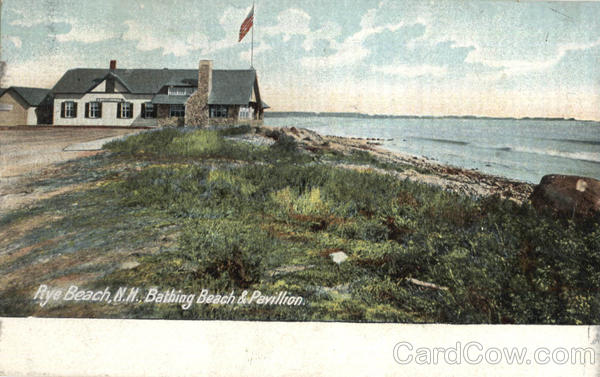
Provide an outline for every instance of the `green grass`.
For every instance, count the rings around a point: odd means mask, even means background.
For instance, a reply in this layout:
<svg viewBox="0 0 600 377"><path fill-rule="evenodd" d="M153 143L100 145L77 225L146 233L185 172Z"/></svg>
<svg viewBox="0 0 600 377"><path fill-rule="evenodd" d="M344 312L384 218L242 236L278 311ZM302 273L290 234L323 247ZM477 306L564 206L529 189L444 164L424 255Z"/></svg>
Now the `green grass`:
<svg viewBox="0 0 600 377"><path fill-rule="evenodd" d="M534 211L528 203L521 205L494 197L475 199L421 184L397 180L388 175L330 167L331 155L302 153L291 140L283 140L270 147L257 147L225 139L220 131L200 130L184 133L173 128L134 136L108 145L115 163L147 161L146 166L130 169L107 185L80 194L81 198L63 197L54 208L68 208L75 221L60 223L54 231L73 231L76 245L84 230L100 222L99 232L115 232L114 220L120 216L130 228L120 236L143 243L155 227L146 224L173 224L180 233L172 247L138 258L140 265L132 270L112 270L94 283L94 287L130 286L172 288L195 293L204 288L222 292L258 289L266 294L287 291L305 298L307 304L300 307L196 306L186 311L173 304L120 306L120 311L91 312L87 315L135 318L321 320L407 322L599 324L600 311L600 226L597 218L572 222ZM366 155L335 155L336 162L365 163L383 168L388 166ZM330 260L329 252L344 251L350 258L339 266ZM421 287L406 281L409 277L449 288L442 290ZM91 203L84 209L73 209L70 202L84 199ZM10 307L0 305L0 314L14 314ZM2 295L13 299L19 292L6 290ZM47 314L60 316L64 308L57 308ZM100 203L111 203L102 211ZM100 246L110 249L110 242Z"/></svg>

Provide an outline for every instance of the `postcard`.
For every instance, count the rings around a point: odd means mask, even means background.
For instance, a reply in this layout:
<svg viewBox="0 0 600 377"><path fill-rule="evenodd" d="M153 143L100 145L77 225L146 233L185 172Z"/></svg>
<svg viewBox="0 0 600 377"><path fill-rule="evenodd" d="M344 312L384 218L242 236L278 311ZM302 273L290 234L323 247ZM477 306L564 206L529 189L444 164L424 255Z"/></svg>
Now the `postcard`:
<svg viewBox="0 0 600 377"><path fill-rule="evenodd" d="M112 333L172 328L174 334L230 334L203 345L231 350L254 339L269 353L285 333L288 346L309 350L324 333L323 343L348 338L341 347L351 356L344 373L361 372L366 360L356 342L362 335L386 356L379 366L412 364L411 375L442 375L463 361L481 360L468 374L498 373L497 364L548 374L594 373L599 357L600 289L600 2L430 1L273 1L139 0L133 1L5 0L1 3L0 189L0 335L15 342L37 340L16 336L48 325L77 342L82 327ZM35 369L0 358L0 374L46 373L132 375L128 371ZM502 349L529 342L530 348L518 364ZM293 364L282 363L262 375L302 375ZM208 374L248 375L244 368L227 369L222 358ZM139 368L135 375L171 375L175 369L158 372ZM264 333L280 334L235 340L238 333ZM413 338L391 340L390 333L412 334ZM381 374L406 373L406 369L383 368ZM306 364L325 357L305 354ZM487 346L476 339L494 333ZM515 344L506 343L503 334L515 335ZM419 359L433 369L418 371ZM23 344L8 343L7 349L20 350Z"/></svg>

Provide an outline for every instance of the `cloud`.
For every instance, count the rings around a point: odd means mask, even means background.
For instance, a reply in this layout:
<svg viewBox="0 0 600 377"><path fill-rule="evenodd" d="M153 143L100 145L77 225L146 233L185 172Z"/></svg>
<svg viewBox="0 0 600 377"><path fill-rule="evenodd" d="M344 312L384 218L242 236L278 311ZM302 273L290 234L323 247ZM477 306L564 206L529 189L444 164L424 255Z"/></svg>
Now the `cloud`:
<svg viewBox="0 0 600 377"><path fill-rule="evenodd" d="M491 80L496 80L502 77L528 74L535 72L542 72L550 69L557 65L569 52L579 52L600 46L600 39L590 43L565 43L557 46L552 56L546 59L540 60L525 60L521 59L513 60L505 60L489 58L483 55L480 49L476 49L469 54L465 61L468 63L480 63L486 66L499 69L501 69L487 78Z"/></svg>
<svg viewBox="0 0 600 377"><path fill-rule="evenodd" d="M272 50L272 46L266 43L261 41L254 48L254 54L255 56L262 53L266 51ZM251 57L251 49L247 49L249 50L242 51L240 54L240 58L245 61L250 61Z"/></svg>
<svg viewBox="0 0 600 377"><path fill-rule="evenodd" d="M315 31L307 34L302 46L306 51L310 51L313 47L315 42L319 40L329 41L331 45L331 43L335 43L335 39L341 34L341 29L340 25L334 22L326 22L325 24Z"/></svg>
<svg viewBox="0 0 600 377"><path fill-rule="evenodd" d="M385 1L379 4L377 12L380 17L385 18L387 14L402 13L405 20L413 18L425 27L425 33L409 41L405 46L414 51L446 43L449 48L469 48L469 52L456 68L460 66L464 69L477 69L477 73L466 74L466 78L488 81L493 81L513 76L521 76L550 71L559 64L569 52L582 52L600 45L600 34L597 27L598 21L593 19L594 12L589 12L592 19L585 23L587 15L578 8L578 23L561 23L560 32L555 32L555 25L560 21L551 19L552 14L545 16L544 11L550 12L546 7L525 3L517 5L502 2L490 3L471 3L471 12L465 12L450 2L441 2L435 6L422 2L413 9L397 8L395 2ZM479 17L472 17L476 11Z"/></svg>
<svg viewBox="0 0 600 377"><path fill-rule="evenodd" d="M223 50L238 46L238 34L240 26L248 12L250 8L243 8L227 7L217 22L225 34L219 38L209 38L206 34L197 31L186 33L183 29L173 33L165 33L168 27L159 27L160 25L144 23L138 20L128 20L123 23L128 27L122 38L125 40L137 42L136 48L141 51L162 50L162 55L172 54L177 57L186 56L197 51L202 55L207 56ZM255 55L271 48L268 44L262 43L255 47ZM249 52L242 52L240 56L249 56ZM184 39L181 35L187 35Z"/></svg>
<svg viewBox="0 0 600 377"><path fill-rule="evenodd" d="M375 19L378 9L371 9L361 18L360 25L361 29L355 33L347 37L344 41L340 43L333 41L332 46L336 52L324 57L318 57L314 56L308 57L304 57L301 61L302 67L317 69L351 65L364 59L371 54L371 50L363 44L371 36L387 31L394 32L407 24L402 21L395 23L389 23L381 25L376 24Z"/></svg>
<svg viewBox="0 0 600 377"><path fill-rule="evenodd" d="M44 13L36 12L27 13L18 9L11 9L12 13L16 15L15 17L11 17L12 19L8 25L28 28L33 27L39 25L48 25L46 24L65 22L65 18L54 14L48 14Z"/></svg>
<svg viewBox="0 0 600 377"><path fill-rule="evenodd" d="M289 41L292 36L299 35L307 35L311 32L309 24L311 18L309 14L302 10L294 8L290 8L279 13L277 17L277 24L270 26L265 26L261 28L261 33L273 36L282 35L285 42Z"/></svg>
<svg viewBox="0 0 600 377"><path fill-rule="evenodd" d="M219 20L219 24L224 32L224 36L220 39L211 41L206 48L201 51L205 55L212 54L218 51L230 48L241 44L238 42L239 36L239 30L242 23L250 10L250 8L235 8L230 6L226 8Z"/></svg>
<svg viewBox="0 0 600 377"><path fill-rule="evenodd" d="M178 30L177 33L165 33L166 27L159 27L155 24L149 24L136 20L128 20L123 23L127 26L127 30L122 37L125 40L137 42L136 46L138 50L143 51L162 50L162 55L172 54L177 57L186 56L193 52L198 51L203 55L207 56L216 52L233 47L238 45L238 34L239 28L243 20L249 9L229 7L224 10L222 15L219 19L219 24L224 32L224 36L220 38L209 38L206 34L196 31L187 33L183 30ZM267 45L260 47L259 52L268 50ZM182 35L188 35L183 38Z"/></svg>
<svg viewBox="0 0 600 377"><path fill-rule="evenodd" d="M96 24L82 23L77 20L72 19L64 21L72 26L68 33L54 34L57 41L62 42L71 42L94 43L116 38L118 37L118 33L108 27L103 27Z"/></svg>
<svg viewBox="0 0 600 377"><path fill-rule="evenodd" d="M20 49L22 46L22 41L20 37L16 36L6 36L5 38L11 42L16 48Z"/></svg>
<svg viewBox="0 0 600 377"><path fill-rule="evenodd" d="M208 44L208 37L203 34L198 32L190 34L184 39L178 36L166 34L158 28L154 28L149 25L133 20L128 20L123 23L127 26L127 31L121 36L125 40L138 42L136 46L138 50L143 51L162 50L163 55L172 54L179 57L187 55L192 51L207 48Z"/></svg>
<svg viewBox="0 0 600 377"><path fill-rule="evenodd" d="M42 25L47 27L50 31L49 35L53 37L60 42L71 42L94 43L118 37L118 33L112 30L109 24L104 25L97 22L83 22L76 18L71 18L54 14L39 13L37 12L28 15L18 9L13 11L18 16L11 21L8 25L29 28ZM71 29L65 33L61 33L54 31L56 24L67 24Z"/></svg>
<svg viewBox="0 0 600 377"><path fill-rule="evenodd" d="M305 51L311 51L316 41L323 40L333 43L336 37L340 36L341 28L337 23L330 21L326 22L316 30L311 30L310 26L311 16L303 10L295 8L289 8L279 13L277 17L277 23L274 25L261 27L261 33L270 36L277 36L281 35L284 42L288 42L293 36L300 36L304 38L302 46Z"/></svg>
<svg viewBox="0 0 600 377"><path fill-rule="evenodd" d="M51 88L67 70L79 66L84 66L84 57L80 55L73 55L56 53L42 55L22 62L8 62L5 75L2 79L2 86L20 86L43 87Z"/></svg>
<svg viewBox="0 0 600 377"><path fill-rule="evenodd" d="M386 74L391 75L401 76L411 78L419 77L424 76L432 76L439 77L447 75L448 68L444 66L426 65L414 65L394 64L396 65L374 66L372 67L372 71Z"/></svg>

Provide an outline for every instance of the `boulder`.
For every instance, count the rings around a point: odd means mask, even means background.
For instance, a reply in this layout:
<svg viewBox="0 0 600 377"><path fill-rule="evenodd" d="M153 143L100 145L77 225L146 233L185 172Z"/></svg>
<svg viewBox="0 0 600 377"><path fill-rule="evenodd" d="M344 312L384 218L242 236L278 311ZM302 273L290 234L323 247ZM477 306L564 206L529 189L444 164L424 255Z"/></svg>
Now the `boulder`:
<svg viewBox="0 0 600 377"><path fill-rule="evenodd" d="M579 216L591 216L600 212L600 181L596 179L584 177L561 175L545 175L535 188L530 198L534 207L539 210L548 208L556 212L561 215L570 217Z"/></svg>

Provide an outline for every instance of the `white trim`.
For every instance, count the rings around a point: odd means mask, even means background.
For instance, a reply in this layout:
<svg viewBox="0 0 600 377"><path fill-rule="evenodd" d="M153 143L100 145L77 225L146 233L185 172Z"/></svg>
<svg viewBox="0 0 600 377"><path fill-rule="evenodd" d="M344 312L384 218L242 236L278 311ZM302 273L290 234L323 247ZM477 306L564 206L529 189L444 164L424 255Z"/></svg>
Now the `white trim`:
<svg viewBox="0 0 600 377"><path fill-rule="evenodd" d="M101 118L101 115L100 102L96 101L91 101L93 102L89 102L88 114L89 118L93 119L97 119Z"/></svg>
<svg viewBox="0 0 600 377"><path fill-rule="evenodd" d="M67 100L68 101L63 101L64 105L64 117L62 118L67 119L76 118L77 116L76 110L75 101Z"/></svg>
<svg viewBox="0 0 600 377"><path fill-rule="evenodd" d="M192 87L174 86L170 86L168 89L168 95L174 95L181 96L186 95L191 95L197 88Z"/></svg>
<svg viewBox="0 0 600 377"><path fill-rule="evenodd" d="M89 93L80 95L72 94L56 94L54 102L54 117L54 125L82 126L141 126L154 127L158 125L158 118L143 118L141 115L141 104L152 100L153 94L106 93L105 93ZM85 102L102 101L102 118L85 118ZM78 113L76 118L61 118L61 102L70 100L78 103ZM133 103L133 109L132 118L117 118L117 108L118 102L129 102Z"/></svg>

